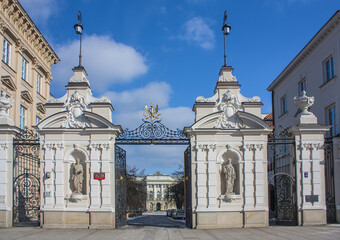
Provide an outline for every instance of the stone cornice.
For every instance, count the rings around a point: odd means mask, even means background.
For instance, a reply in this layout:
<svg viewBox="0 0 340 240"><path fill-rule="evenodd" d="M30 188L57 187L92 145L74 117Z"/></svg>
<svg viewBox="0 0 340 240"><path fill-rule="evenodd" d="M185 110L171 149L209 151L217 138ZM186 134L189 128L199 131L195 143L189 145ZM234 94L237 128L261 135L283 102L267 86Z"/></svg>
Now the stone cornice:
<svg viewBox="0 0 340 240"><path fill-rule="evenodd" d="M48 66L48 73L50 70L51 65L61 61L57 55L44 37L20 4L17 0L0 0L0 28L3 32L6 28L17 38L19 39L19 35L26 43L20 42L20 45L28 44L33 51L34 49L34 54L44 61L44 65ZM22 46L24 49L28 47ZM11 23L12 27L9 26Z"/></svg>
<svg viewBox="0 0 340 240"><path fill-rule="evenodd" d="M273 91L275 87L279 84L296 68L302 63L304 59L317 49L318 46L333 32L336 27L339 27L340 19L340 10L338 10L332 17L317 33L308 43L298 54L287 66L280 74L271 84L267 89L269 91Z"/></svg>

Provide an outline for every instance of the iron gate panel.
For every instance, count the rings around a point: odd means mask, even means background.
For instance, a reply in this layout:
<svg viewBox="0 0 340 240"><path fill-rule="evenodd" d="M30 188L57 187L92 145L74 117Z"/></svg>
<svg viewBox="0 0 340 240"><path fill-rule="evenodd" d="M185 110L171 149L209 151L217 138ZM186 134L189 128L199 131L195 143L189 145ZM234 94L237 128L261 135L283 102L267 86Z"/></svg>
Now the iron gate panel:
<svg viewBox="0 0 340 240"><path fill-rule="evenodd" d="M185 149L184 156L184 167L185 175L184 173L185 181L185 223L188 228L192 228L192 194L191 175L191 148L190 144L186 150Z"/></svg>
<svg viewBox="0 0 340 240"><path fill-rule="evenodd" d="M25 128L16 135L13 141L13 157L14 155L13 164L13 225L29 225L33 224L40 225L40 162L39 153L40 147L38 135L32 130Z"/></svg>
<svg viewBox="0 0 340 240"><path fill-rule="evenodd" d="M296 225L297 223L297 219L296 214L297 216L297 211L295 197L295 183L291 177L292 176L286 175L278 175L276 178L275 190L277 201L276 199L277 205L277 217L276 224L281 225Z"/></svg>
<svg viewBox="0 0 340 240"><path fill-rule="evenodd" d="M270 213L270 219L272 219L271 223L274 223L278 225L297 225L297 206L296 185L295 140L287 131L277 128L268 137L268 143L267 147L269 176L270 180L269 185L270 192L269 193L269 205L271 206Z"/></svg>
<svg viewBox="0 0 340 240"><path fill-rule="evenodd" d="M127 200L126 197L126 151L120 147L116 146L115 151L115 216L116 228L118 228L127 224L126 213Z"/></svg>
<svg viewBox="0 0 340 240"><path fill-rule="evenodd" d="M179 129L173 130L170 129L163 124L161 119L159 119L159 113L156 117L151 114L151 112L148 112L149 116L145 114L143 115L147 118L141 120L144 122L137 128L133 130L126 129L117 137L116 142L119 144L153 144L173 144L180 145L180 144L184 145L189 144L189 140L182 130ZM154 105L151 105L152 110Z"/></svg>
<svg viewBox="0 0 340 240"><path fill-rule="evenodd" d="M325 164L326 192L326 197L327 219L327 223L336 223L336 209L335 196L334 175L334 170L333 139L331 138L327 138L326 140L325 138L324 149Z"/></svg>

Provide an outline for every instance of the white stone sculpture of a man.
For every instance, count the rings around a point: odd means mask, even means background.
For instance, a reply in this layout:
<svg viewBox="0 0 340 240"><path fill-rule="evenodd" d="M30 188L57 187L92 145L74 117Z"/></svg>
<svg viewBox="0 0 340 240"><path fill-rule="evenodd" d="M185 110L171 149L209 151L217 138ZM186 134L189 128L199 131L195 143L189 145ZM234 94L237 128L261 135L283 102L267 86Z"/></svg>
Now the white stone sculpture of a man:
<svg viewBox="0 0 340 240"><path fill-rule="evenodd" d="M232 194L234 193L234 185L236 178L236 173L234 168L231 163L231 158L228 158L224 164L223 165L223 173L225 174L225 178L226 188L225 195Z"/></svg>
<svg viewBox="0 0 340 240"><path fill-rule="evenodd" d="M74 166L72 180L73 178L74 189L74 193L81 194L83 190L83 177L83 167L80 163L80 159L78 157L76 160L76 164Z"/></svg>

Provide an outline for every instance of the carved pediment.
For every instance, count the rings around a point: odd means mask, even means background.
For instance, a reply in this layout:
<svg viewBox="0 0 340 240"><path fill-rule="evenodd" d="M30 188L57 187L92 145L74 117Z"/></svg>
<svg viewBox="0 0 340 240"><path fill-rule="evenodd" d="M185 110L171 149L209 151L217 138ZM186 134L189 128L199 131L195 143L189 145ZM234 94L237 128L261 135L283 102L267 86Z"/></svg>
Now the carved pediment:
<svg viewBox="0 0 340 240"><path fill-rule="evenodd" d="M71 128L75 128L74 126L67 124L64 123L71 119L70 118L69 114L71 113L67 111L64 111L50 116L45 119L39 124L39 128L42 129L60 129ZM94 113L90 112L84 111L82 116L83 118L84 123L84 127L79 126L77 127L78 129L87 128L112 128L114 125L106 119ZM80 121L79 119L76 121Z"/></svg>
<svg viewBox="0 0 340 240"><path fill-rule="evenodd" d="M195 123L192 127L193 130L205 129L206 130L210 129L215 131L218 130L228 130L249 129L271 129L271 127L264 121L256 116L252 114L240 111L236 112L236 113L229 117L222 111L213 113L202 118Z"/></svg>
<svg viewBox="0 0 340 240"><path fill-rule="evenodd" d="M38 109L41 113L45 114L46 113L46 109L44 105L41 103L37 103L36 107L37 105L37 111Z"/></svg>
<svg viewBox="0 0 340 240"><path fill-rule="evenodd" d="M21 92L21 96L26 102L31 103L33 102L33 99L29 92L26 90L25 90Z"/></svg>
<svg viewBox="0 0 340 240"><path fill-rule="evenodd" d="M17 89L17 88L14 82L11 77L12 76L2 76L1 79L2 83L11 90L14 91Z"/></svg>

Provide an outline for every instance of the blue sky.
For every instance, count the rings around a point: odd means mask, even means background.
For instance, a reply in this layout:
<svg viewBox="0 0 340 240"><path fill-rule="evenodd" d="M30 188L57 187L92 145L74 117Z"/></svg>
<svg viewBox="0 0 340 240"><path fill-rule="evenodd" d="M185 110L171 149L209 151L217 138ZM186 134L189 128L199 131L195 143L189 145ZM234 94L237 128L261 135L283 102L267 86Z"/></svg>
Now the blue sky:
<svg viewBox="0 0 340 240"><path fill-rule="evenodd" d="M89 75L88 77L95 96L109 96L114 107L113 122L129 128L137 127L141 122L143 106L152 102L159 104L164 122L171 128L182 128L193 123L192 107L197 96L212 97L219 70L223 64L223 36L221 30L224 10L228 10L228 23L231 27L231 32L227 39L227 63L235 69L234 73L242 86L241 93L247 97L260 96L264 104L262 112L271 112L270 93L265 89L339 8L340 4L339 0L243 0L236 1L228 0L119 0L19 0L62 61L52 68L53 81L50 92L58 98L66 93L64 87L72 74L71 69L78 64L79 41L73 27L77 20L77 10L81 10L83 17L84 32L83 53L83 63ZM172 173L183 160L183 148L151 147L128 147L128 164L146 169L147 174L160 170L164 173Z"/></svg>

